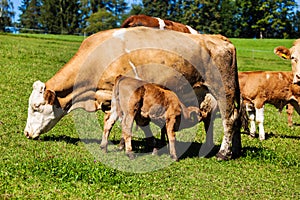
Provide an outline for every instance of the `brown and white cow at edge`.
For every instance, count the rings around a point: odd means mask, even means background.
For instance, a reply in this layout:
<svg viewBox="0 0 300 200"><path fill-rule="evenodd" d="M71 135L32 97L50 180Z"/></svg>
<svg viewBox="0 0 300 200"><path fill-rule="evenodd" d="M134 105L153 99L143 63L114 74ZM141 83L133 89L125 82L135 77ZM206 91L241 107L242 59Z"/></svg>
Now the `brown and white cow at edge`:
<svg viewBox="0 0 300 200"><path fill-rule="evenodd" d="M126 28L130 27L143 26L147 27L158 28L162 30L172 30L180 32L195 34L198 34L198 32L189 26L176 22L168 20L158 18L145 15L133 15L124 20L124 21L121 26L121 28Z"/></svg>
<svg viewBox="0 0 300 200"><path fill-rule="evenodd" d="M294 41L293 46L289 49L283 46L276 47L274 50L274 53L281 57L281 58L291 60L292 69L293 75L294 76L292 81L293 81L294 84L300 84L300 39L298 39Z"/></svg>
<svg viewBox="0 0 300 200"><path fill-rule="evenodd" d="M46 83L36 82L29 102L27 123L24 133L27 138L37 138L41 134L48 131L66 114L77 108L82 108L90 112L98 110L109 111L112 91L115 78L119 75L131 73L132 77L139 76L142 80L163 85L175 92L180 99L185 99L186 90L198 82L203 82L217 101L223 121L224 131L224 138L217 156L222 159L239 156L241 148L239 114L240 96L239 89L235 47L229 42L218 36L199 34L195 35L182 33L174 31L165 31L143 27L116 29L100 32L89 37L83 42L78 51L72 59L50 79ZM194 105L199 106L198 102Z"/></svg>
<svg viewBox="0 0 300 200"><path fill-rule="evenodd" d="M241 95L243 100L243 104L247 107L247 110L249 114L250 122L250 135L254 137L256 132L255 119L258 124L259 128L259 139L264 141L265 137L264 126L263 127L264 117L264 105L267 103L275 106L281 112L284 107L288 104L291 104L300 115L300 85L292 84L293 76L292 72L285 72L263 71L252 71L250 72L239 72L239 79Z"/></svg>
<svg viewBox="0 0 300 200"><path fill-rule="evenodd" d="M171 159L178 160L175 147L175 131L191 127L198 123L202 119L199 107L189 106L190 107L185 107L174 92L164 87L157 84L149 83L133 78L120 75L116 79L113 90L110 115L104 124L104 130L101 144L101 148L107 151L108 139L110 131L116 121L120 118L122 126L122 136L125 141L125 151L129 158L134 159L131 142L133 121L145 132L146 136L151 137L152 135L149 125L150 121L151 121L157 125L163 130L161 134L167 134L169 141L170 153Z"/></svg>

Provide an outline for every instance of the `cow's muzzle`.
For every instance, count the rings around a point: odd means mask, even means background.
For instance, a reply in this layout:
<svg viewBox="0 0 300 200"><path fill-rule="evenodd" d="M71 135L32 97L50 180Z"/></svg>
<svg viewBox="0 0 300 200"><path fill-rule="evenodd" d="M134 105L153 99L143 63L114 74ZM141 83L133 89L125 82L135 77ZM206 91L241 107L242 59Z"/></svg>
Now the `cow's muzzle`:
<svg viewBox="0 0 300 200"><path fill-rule="evenodd" d="M39 135L31 133L28 131L26 130L25 129L24 134L28 139L38 139L39 137Z"/></svg>
<svg viewBox="0 0 300 200"><path fill-rule="evenodd" d="M294 76L293 81L294 84L296 84L300 85L300 73L296 73Z"/></svg>

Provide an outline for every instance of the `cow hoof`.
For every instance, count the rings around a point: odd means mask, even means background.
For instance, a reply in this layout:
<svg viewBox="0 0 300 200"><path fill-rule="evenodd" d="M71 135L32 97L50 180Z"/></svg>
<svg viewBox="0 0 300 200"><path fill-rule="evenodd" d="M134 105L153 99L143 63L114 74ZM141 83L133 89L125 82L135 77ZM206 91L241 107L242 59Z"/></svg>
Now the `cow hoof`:
<svg viewBox="0 0 300 200"><path fill-rule="evenodd" d="M100 145L100 149L105 153L107 153L108 152L107 147L106 145Z"/></svg>
<svg viewBox="0 0 300 200"><path fill-rule="evenodd" d="M250 131L250 136L251 138L255 138L255 133L251 133Z"/></svg>
<svg viewBox="0 0 300 200"><path fill-rule="evenodd" d="M134 160L135 157L133 152L127 152L126 154L130 160Z"/></svg>
<svg viewBox="0 0 300 200"><path fill-rule="evenodd" d="M216 154L217 160L224 161L228 161L229 160L229 156L223 155L223 154L219 152Z"/></svg>
<svg viewBox="0 0 300 200"><path fill-rule="evenodd" d="M152 156L153 155L158 155L158 149L157 148L153 148Z"/></svg>

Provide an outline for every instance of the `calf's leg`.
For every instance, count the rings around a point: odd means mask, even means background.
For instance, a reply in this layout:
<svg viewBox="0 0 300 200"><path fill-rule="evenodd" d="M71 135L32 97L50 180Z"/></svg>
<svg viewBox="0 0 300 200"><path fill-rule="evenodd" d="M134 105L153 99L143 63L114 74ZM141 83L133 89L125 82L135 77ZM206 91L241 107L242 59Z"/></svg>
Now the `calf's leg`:
<svg viewBox="0 0 300 200"><path fill-rule="evenodd" d="M169 141L169 146L170 156L174 161L178 161L178 159L176 153L175 143L176 141L174 129L174 126L176 122L176 119L174 118L170 118L172 119L167 119L166 124L166 128L167 134Z"/></svg>
<svg viewBox="0 0 300 200"><path fill-rule="evenodd" d="M110 113L106 113L104 117L104 130L100 147L105 153L107 152L108 138L111 130L116 121L117 121L118 117L117 113L116 112L112 112Z"/></svg>
<svg viewBox="0 0 300 200"><path fill-rule="evenodd" d="M125 152L126 154L131 160L134 159L134 155L132 151L132 142L131 144L132 136L132 129L134 118L134 117L130 115L124 114L124 116L122 122L122 137L124 138L125 144Z"/></svg>
<svg viewBox="0 0 300 200"><path fill-rule="evenodd" d="M294 108L291 104L287 104L287 109L286 110L288 117L288 126L293 126L293 123L292 116Z"/></svg>
<svg viewBox="0 0 300 200"><path fill-rule="evenodd" d="M265 140L265 133L263 124L264 122L264 107L260 108L256 108L256 122L258 123L259 131L259 139L261 140Z"/></svg>

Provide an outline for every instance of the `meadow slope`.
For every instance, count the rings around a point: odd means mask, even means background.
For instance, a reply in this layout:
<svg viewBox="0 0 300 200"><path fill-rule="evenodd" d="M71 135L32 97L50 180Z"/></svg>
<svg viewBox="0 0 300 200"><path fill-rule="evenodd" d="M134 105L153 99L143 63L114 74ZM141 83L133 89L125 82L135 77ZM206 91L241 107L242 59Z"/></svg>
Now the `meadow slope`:
<svg viewBox="0 0 300 200"><path fill-rule="evenodd" d="M213 155L208 158L198 157L198 151L205 139L205 135L202 124L178 133L179 143L185 143L185 135L196 133L192 141L192 146L179 162L168 164L171 160L166 153L159 156L140 156L140 160L130 163L123 153L118 154L118 164L121 170L114 169L109 161L101 162L87 145L99 147L98 140L84 140L78 132L78 126L81 122L76 119L76 112L70 114L65 117L48 133L41 136L40 140L29 140L24 136L23 131L26 123L28 98L32 90L32 83L37 80L45 81L52 77L76 52L83 38L74 36L28 35L21 36L7 35L0 35L0 188L0 199L20 198L25 199L31 198L36 199L300 199L300 191L299 165L300 159L300 118L295 112L294 119L295 125L288 128L286 112L280 113L272 106L266 106L265 119L265 130L267 134L267 141L260 142L258 138L252 139L246 134L242 134L243 153L239 159L223 162L217 161ZM292 46L292 40L273 40L231 39L237 49L238 64L241 71L254 70L290 70L290 63L280 59L273 54L274 47L281 45ZM139 161L139 169L146 169L154 164L158 165L167 164L164 168L144 173L134 173L135 168L131 168L131 172L125 171ZM222 138L222 127L218 118L215 125L216 131L216 150ZM120 138L120 126L116 125L112 132L111 139L117 142ZM98 119L95 123L102 124L102 112L97 112ZM136 133L135 141L140 141L137 136L142 133ZM96 132L99 138L101 133Z"/></svg>

